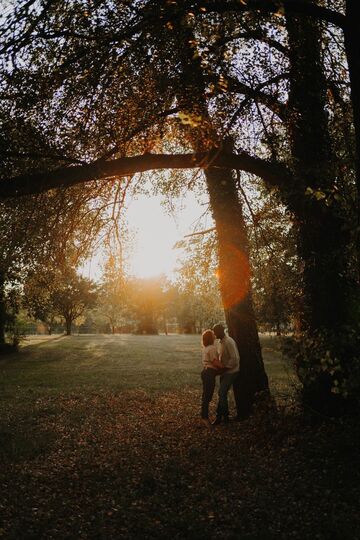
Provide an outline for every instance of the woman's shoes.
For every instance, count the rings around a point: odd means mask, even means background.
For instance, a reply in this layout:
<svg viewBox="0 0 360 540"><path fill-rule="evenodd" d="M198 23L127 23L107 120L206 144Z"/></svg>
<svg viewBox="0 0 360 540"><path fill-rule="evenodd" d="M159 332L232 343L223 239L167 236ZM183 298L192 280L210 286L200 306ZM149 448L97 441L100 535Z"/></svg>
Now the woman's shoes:
<svg viewBox="0 0 360 540"><path fill-rule="evenodd" d="M212 424L208 418L202 418L201 420L203 424L208 428L206 429L212 430L213 428Z"/></svg>

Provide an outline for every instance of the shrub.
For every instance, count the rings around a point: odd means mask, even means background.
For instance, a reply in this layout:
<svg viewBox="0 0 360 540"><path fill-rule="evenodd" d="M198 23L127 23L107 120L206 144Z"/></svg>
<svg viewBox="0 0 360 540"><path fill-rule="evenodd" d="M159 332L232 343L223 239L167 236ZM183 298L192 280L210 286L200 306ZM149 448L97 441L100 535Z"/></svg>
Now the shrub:
<svg viewBox="0 0 360 540"><path fill-rule="evenodd" d="M304 405L319 413L329 416L338 416L350 410L359 409L360 381L360 335L355 329L344 328L334 335L320 331L294 338L284 338L283 343L283 353L294 362L295 371L302 385L302 396Z"/></svg>

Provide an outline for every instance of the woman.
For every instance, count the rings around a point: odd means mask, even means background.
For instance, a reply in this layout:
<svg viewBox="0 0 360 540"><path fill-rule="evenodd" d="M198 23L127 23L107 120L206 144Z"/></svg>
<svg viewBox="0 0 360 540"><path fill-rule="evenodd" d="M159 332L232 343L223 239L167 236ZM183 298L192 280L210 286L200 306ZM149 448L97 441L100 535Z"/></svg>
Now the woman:
<svg viewBox="0 0 360 540"><path fill-rule="evenodd" d="M202 357L203 369L201 373L201 377L203 386L201 409L201 418L203 423L210 429L213 428L209 419L209 405L212 399L215 387L215 378L223 372L223 366L220 361L218 352L215 343L215 333L209 329L203 332L202 337Z"/></svg>

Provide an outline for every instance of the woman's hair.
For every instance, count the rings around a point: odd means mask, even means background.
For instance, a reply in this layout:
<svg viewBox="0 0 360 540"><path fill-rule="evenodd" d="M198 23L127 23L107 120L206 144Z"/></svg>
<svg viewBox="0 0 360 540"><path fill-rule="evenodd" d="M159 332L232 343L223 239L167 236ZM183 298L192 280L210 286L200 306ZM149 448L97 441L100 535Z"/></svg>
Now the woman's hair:
<svg viewBox="0 0 360 540"><path fill-rule="evenodd" d="M202 335L202 342L204 347L214 344L215 338L213 331L209 329L208 329L204 331Z"/></svg>

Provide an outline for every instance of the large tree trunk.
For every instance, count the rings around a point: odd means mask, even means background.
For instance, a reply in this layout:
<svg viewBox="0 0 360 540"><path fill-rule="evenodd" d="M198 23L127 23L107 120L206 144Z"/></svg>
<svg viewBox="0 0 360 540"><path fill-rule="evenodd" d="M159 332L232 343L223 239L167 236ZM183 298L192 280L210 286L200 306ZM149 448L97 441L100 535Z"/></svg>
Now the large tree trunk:
<svg viewBox="0 0 360 540"><path fill-rule="evenodd" d="M205 172L211 207L216 226L218 241L219 267L219 280L221 293L229 335L233 337L238 345L240 356L240 371L238 380L234 387L234 394L236 402L238 417L245 417L250 414L256 393L261 391L268 390L268 379L264 367L252 301L248 243L246 227L233 173L229 169L209 168Z"/></svg>
<svg viewBox="0 0 360 540"><path fill-rule="evenodd" d="M290 123L289 127L293 171L296 182L291 186L281 186L282 194L288 207L293 213L299 230L298 251L303 262L304 310L302 317L302 329L310 336L325 336L333 358L341 358L342 377L352 376L345 369L349 358L344 358L343 348L346 325L352 323L349 307L350 284L347 275L350 247L347 218L336 199L330 196L336 184L336 171L332 164L334 160L329 133L326 109L326 85L321 58L321 32L317 22L307 17L287 16L286 20L290 49L290 88L289 97ZM340 402L331 391L334 383L331 367L319 366L318 372L314 371L312 364L319 361L318 341L315 340L310 358L306 358L305 369L316 373L304 382L304 394L307 404L314 409L326 414L336 414Z"/></svg>
<svg viewBox="0 0 360 540"><path fill-rule="evenodd" d="M349 241L348 235L344 229L345 221L335 199L331 200L331 204L327 205L324 199L335 186L335 179L332 166L332 152L326 110L326 81L323 73L320 48L321 34L318 23L312 19L304 17L287 16L287 26L290 49L290 82L289 105L291 122L289 127L292 156L292 166L297 183L284 193L287 204L295 215L299 231L299 254L304 263L304 282L307 311L304 315L303 321L305 326L312 330L323 328L331 330L342 324L346 320L347 302L347 292L344 283L344 275L346 271L346 247Z"/></svg>
<svg viewBox="0 0 360 540"><path fill-rule="evenodd" d="M355 143L356 147L355 160L356 182L357 190L357 236L356 234L359 275L360 277L360 53L359 55L360 45L359 23L358 16L359 0L346 0L346 26L344 30L344 34L345 46L348 64L351 89L351 97L353 109L353 117L355 132Z"/></svg>
<svg viewBox="0 0 360 540"><path fill-rule="evenodd" d="M6 314L5 295L4 291L5 281L4 273L0 270L0 346L5 344L5 334Z"/></svg>

